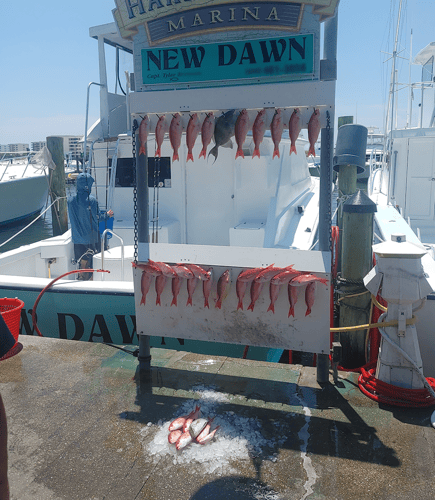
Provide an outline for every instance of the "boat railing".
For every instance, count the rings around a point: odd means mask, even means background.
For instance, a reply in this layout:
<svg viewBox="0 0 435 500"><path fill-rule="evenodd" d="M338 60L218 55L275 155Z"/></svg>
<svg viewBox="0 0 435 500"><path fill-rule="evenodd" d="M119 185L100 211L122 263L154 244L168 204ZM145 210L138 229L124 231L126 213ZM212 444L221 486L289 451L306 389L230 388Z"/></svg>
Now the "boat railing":
<svg viewBox="0 0 435 500"><path fill-rule="evenodd" d="M88 130L89 107L90 93L90 89L92 85L96 85L101 87L105 87L105 85L97 82L91 82L88 84L87 93L86 113L85 122L85 126L84 145L83 149L84 155L84 166L86 163L87 146ZM89 173L90 169L90 165L89 164L87 170ZM91 159L91 155L90 153L90 157ZM89 161L90 163L90 158Z"/></svg>
<svg viewBox="0 0 435 500"><path fill-rule="evenodd" d="M115 146L105 148L106 154L111 155L110 178L108 182L106 177L106 182L100 183L101 179L97 172L99 170L107 169L107 165L98 165L94 158L94 145L97 141L93 142L90 148L88 166L87 172L92 175L92 168L94 172L95 182L94 186L96 199L99 201L99 206L107 211L108 209L113 207L113 199L115 186L119 139L118 139ZM102 189L106 191L106 199L107 207L104 203L100 203L99 196L99 189Z"/></svg>
<svg viewBox="0 0 435 500"><path fill-rule="evenodd" d="M112 235L119 239L119 240L121 244L121 272L122 280L124 280L124 243L123 239L109 228L106 228L102 234L101 241L101 266L104 271L104 252L106 235L110 232ZM104 280L104 274L106 273L101 273L101 279Z"/></svg>
<svg viewBox="0 0 435 500"><path fill-rule="evenodd" d="M9 168L17 165L18 164L13 162L16 161L23 163L27 161L23 172L20 177L24 177L28 167L31 163L32 156L33 155L29 154L24 156L23 156L4 159L4 157L1 159L2 163L5 162L5 167L2 173L0 178L0 182L2 181L6 173Z"/></svg>

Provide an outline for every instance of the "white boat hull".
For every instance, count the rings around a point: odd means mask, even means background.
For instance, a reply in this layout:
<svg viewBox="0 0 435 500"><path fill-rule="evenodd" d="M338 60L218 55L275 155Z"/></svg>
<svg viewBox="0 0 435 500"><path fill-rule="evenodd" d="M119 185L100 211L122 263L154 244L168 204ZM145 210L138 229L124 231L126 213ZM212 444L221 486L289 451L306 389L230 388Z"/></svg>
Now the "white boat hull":
<svg viewBox="0 0 435 500"><path fill-rule="evenodd" d="M21 178L0 183L0 225L12 224L20 221L37 214L41 211L47 200L48 184L47 179L44 174L38 176Z"/></svg>

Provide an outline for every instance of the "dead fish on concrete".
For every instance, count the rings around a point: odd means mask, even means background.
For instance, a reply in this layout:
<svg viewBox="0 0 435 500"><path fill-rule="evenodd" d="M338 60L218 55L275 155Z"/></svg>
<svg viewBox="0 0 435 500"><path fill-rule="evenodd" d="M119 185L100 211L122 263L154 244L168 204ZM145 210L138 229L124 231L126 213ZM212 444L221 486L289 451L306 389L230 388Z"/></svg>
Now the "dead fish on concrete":
<svg viewBox="0 0 435 500"><path fill-rule="evenodd" d="M174 430L171 430L168 436L168 442L171 444L175 444L175 446L178 451L184 449L192 443L204 445L212 441L216 433L220 426L216 426L212 431L211 426L214 418L195 418L186 428L186 424L190 419L186 418L193 415L199 416L199 408L197 405L196 409L187 416L176 419L169 425L169 430L175 422L177 427L183 418L185 422L182 429L178 428Z"/></svg>
<svg viewBox="0 0 435 500"><path fill-rule="evenodd" d="M182 429L184 425L186 420L189 418L191 418L195 415L196 415L195 419L199 415L200 407L196 406L195 410L194 410L187 415L178 417L170 423L168 430L171 432L175 430Z"/></svg>
<svg viewBox="0 0 435 500"><path fill-rule="evenodd" d="M204 418L200 418L195 420L190 424L189 431L193 439L196 439L201 433L207 425L208 421L208 420Z"/></svg>
<svg viewBox="0 0 435 500"><path fill-rule="evenodd" d="M210 150L209 155L212 154L215 158L215 162L218 156L218 148L222 146L223 147L233 147L231 139L235 134L235 126L238 115L234 112L237 110L233 109L222 114L216 121L215 125L214 134L215 146Z"/></svg>

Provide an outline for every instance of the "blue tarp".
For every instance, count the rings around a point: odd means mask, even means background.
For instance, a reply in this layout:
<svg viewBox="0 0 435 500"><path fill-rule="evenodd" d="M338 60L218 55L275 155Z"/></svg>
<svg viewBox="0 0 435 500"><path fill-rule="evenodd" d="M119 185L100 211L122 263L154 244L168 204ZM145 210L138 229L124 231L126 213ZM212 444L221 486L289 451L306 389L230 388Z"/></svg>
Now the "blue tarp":
<svg viewBox="0 0 435 500"><path fill-rule="evenodd" d="M99 222L108 218L107 214L99 211L98 203L95 197L90 194L94 180L90 174L82 173L78 175L76 182L76 194L68 198L68 209L72 233L72 237L74 244L94 245L98 242L100 237Z"/></svg>

